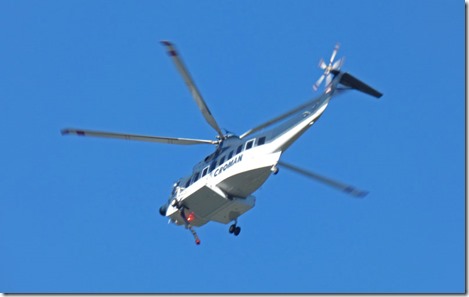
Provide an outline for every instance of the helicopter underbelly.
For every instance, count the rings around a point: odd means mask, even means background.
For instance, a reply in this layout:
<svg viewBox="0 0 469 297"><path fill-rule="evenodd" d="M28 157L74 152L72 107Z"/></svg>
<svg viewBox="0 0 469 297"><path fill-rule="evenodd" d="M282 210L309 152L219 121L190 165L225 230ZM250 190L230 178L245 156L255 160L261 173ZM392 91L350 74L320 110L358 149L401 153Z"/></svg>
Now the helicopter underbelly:
<svg viewBox="0 0 469 297"><path fill-rule="evenodd" d="M194 226L201 226L210 221L214 221L226 224L236 219L241 215L255 206L255 197L251 195L254 192L266 181L272 172L272 167L276 165L280 157L280 153L267 154L261 158L254 159L246 153L244 161L231 166L230 169L216 175L214 179L209 182L209 176L201 179L192 185L183 193L184 197L180 201L188 210L188 215L192 214L190 223ZM168 214L176 224L180 225L184 223L179 211L171 206L168 210Z"/></svg>
<svg viewBox="0 0 469 297"><path fill-rule="evenodd" d="M226 224L236 219L241 215L255 206L255 197L251 195L245 198L240 198L236 197L228 198L221 195L208 186L204 186L183 200L183 202L186 208L186 215L191 225L198 227L204 225L210 221L215 221L221 223ZM184 221L179 210L174 209L174 211L169 213L169 217L178 225L185 225Z"/></svg>
<svg viewBox="0 0 469 297"><path fill-rule="evenodd" d="M262 185L268 178L272 172L272 164L266 167L258 168L233 175L220 182L217 186L230 196L245 198L250 195L262 186Z"/></svg>

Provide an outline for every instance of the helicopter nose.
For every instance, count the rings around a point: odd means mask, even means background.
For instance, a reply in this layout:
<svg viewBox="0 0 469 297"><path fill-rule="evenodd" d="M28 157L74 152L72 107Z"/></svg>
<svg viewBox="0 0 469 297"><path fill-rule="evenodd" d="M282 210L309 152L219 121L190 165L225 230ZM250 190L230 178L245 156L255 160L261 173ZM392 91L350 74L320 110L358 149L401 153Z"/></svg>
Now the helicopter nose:
<svg viewBox="0 0 469 297"><path fill-rule="evenodd" d="M168 204L166 204L162 205L159 209L159 213L163 216L166 216L167 208L168 210Z"/></svg>

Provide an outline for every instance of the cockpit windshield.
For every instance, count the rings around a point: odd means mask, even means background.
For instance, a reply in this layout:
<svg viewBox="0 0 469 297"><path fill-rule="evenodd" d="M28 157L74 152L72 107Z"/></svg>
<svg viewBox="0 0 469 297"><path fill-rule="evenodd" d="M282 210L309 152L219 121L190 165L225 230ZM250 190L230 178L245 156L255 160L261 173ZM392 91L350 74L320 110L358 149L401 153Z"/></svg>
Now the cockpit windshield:
<svg viewBox="0 0 469 297"><path fill-rule="evenodd" d="M171 194L171 198L176 197L179 192L180 188L180 184L181 180L180 178L176 183L173 184L173 186Z"/></svg>

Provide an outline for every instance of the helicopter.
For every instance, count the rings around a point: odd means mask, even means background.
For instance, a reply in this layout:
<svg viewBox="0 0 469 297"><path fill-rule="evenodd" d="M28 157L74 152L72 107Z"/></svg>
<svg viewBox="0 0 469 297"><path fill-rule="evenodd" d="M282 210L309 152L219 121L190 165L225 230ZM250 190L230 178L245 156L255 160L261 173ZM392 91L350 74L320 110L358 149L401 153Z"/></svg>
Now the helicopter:
<svg viewBox="0 0 469 297"><path fill-rule="evenodd" d="M197 245L201 243L194 227L200 227L212 221L224 224L230 224L228 231L236 236L240 234L241 228L237 223L239 217L254 207L257 199L253 195L267 180L270 176L278 173L280 167L297 173L332 187L357 198L365 197L368 192L342 182L329 178L280 160L283 153L322 116L334 95L354 89L379 99L383 94L346 72L340 70L344 63L344 57L336 61L339 45L335 46L328 63L321 59L318 66L324 71L312 88L316 92L324 81L324 93L239 135L227 131L223 133L194 82L174 44L165 40L161 42L183 79L205 120L217 133L216 139L212 140L139 135L68 128L60 130L62 135L70 135L99 137L182 145L211 145L215 147L215 151L193 166L192 174L178 179L173 185L169 199L158 209L161 215L169 218L170 222L188 229L192 234Z"/></svg>

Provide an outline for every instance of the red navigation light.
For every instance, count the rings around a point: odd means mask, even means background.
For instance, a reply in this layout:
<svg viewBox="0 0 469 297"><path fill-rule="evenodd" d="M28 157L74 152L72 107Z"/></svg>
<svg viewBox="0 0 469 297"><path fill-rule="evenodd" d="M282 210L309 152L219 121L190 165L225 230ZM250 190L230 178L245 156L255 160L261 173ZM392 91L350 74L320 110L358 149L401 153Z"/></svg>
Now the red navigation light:
<svg viewBox="0 0 469 297"><path fill-rule="evenodd" d="M193 212L192 212L188 215L187 220L189 222L190 222L194 220L195 218L195 216Z"/></svg>

